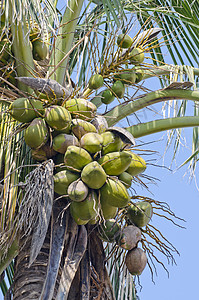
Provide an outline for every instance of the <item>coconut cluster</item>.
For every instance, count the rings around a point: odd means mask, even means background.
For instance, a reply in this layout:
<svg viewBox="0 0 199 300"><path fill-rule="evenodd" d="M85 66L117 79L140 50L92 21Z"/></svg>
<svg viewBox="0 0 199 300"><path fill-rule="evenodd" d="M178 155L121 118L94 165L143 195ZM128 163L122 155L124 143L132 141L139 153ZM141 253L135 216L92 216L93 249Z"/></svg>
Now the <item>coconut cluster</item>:
<svg viewBox="0 0 199 300"><path fill-rule="evenodd" d="M137 243L141 240L141 232L138 227L145 226L150 219L152 214L149 207L141 203L135 206L129 203L131 198L128 190L131 186L133 177L145 171L146 167L146 162L139 156L127 148L120 135L109 129L105 118L96 115L96 106L90 102L82 98L70 99L64 102L63 106L57 105L52 105L45 108L42 102L36 99L18 98L10 105L9 110L10 115L16 120L25 124L24 135L24 139L26 143L31 149L32 157L38 161L42 161L52 158L56 165L54 177L54 189L56 193L70 200L70 212L73 218L78 225L87 224L95 224L99 221L99 236L104 240L108 242L112 242L116 241L119 246L130 251L137 247ZM125 208L127 218L132 224L122 229L120 225L114 219L121 208Z"/></svg>

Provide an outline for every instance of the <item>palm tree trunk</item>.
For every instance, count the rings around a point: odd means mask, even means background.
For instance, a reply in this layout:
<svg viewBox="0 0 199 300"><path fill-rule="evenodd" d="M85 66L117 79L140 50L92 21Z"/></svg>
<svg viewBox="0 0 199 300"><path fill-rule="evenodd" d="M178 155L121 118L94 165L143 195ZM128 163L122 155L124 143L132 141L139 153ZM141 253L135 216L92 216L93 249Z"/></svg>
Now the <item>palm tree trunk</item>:
<svg viewBox="0 0 199 300"><path fill-rule="evenodd" d="M70 286L66 295L62 294L62 299L73 300L92 300L96 299L103 300L116 300L105 265L105 255L102 242L97 235L97 233L92 227L87 229L89 234L87 250L82 252L81 239L78 243L78 236L80 239L82 232L80 225L77 231L77 225L73 228L67 228L71 233L74 231L74 237L70 238L66 241L58 273L54 291L52 298L54 300L59 293L60 284L63 280L62 276L68 274L68 278L64 277L64 281ZM29 255L31 244L31 238L21 239L21 243L22 249L19 253L15 261L15 274L13 294L13 300L26 300L31 299L36 300L40 299L47 274L50 250L51 245L50 240L51 229L50 231L50 225L42 248L36 259L29 268ZM77 260L77 262L77 268L72 267ZM85 234L82 238L85 239ZM84 228L83 232L87 230ZM71 258L69 257L72 252ZM79 259L81 262L78 264Z"/></svg>
<svg viewBox="0 0 199 300"><path fill-rule="evenodd" d="M15 276L14 285L13 300L35 299L39 299L43 286L44 281L45 279L48 261L50 241L49 230L44 242L43 246L39 254L33 264L28 268L29 262L29 256L31 241L30 237L27 240L23 239L21 241L22 244L25 243L18 255L15 262Z"/></svg>

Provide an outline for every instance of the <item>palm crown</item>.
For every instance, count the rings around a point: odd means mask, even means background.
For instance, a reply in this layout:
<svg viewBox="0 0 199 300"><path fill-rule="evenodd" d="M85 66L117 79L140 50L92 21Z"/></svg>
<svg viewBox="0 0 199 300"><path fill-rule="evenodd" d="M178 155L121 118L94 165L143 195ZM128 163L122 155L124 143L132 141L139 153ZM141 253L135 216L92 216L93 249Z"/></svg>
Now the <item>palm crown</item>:
<svg viewBox="0 0 199 300"><path fill-rule="evenodd" d="M128 276L141 274L147 262L146 256L162 264L153 253L153 246L172 260L175 249L162 234L161 239L156 236L160 231L149 223L156 208L171 216L175 216L164 204L143 196L134 196L132 192L135 182L145 186L145 176L141 174L146 168L146 163L136 146L136 138L170 129L173 135L176 128L193 127L193 152L185 163L190 162L193 171L195 170L198 151L198 99L197 78L199 72L197 68L198 30L198 11L196 2L186 1L117 1L106 0L89 2L69 0L62 15L56 1L32 2L9 0L1 3L1 52L0 56L1 74L1 122L0 126L1 142L0 168L1 192L1 239L0 243L1 273L6 272L11 285L14 279L13 299L18 299L23 291L24 297L46 299L77 299L82 298L119 299L122 287L116 286L117 276L124 276L127 268ZM168 117L147 122L137 121L136 113L152 105L169 101L173 109L173 117L168 110ZM152 77L159 78L163 88L151 91L143 83ZM186 116L187 100L194 101L194 110L191 116ZM163 57L166 46L174 65L169 64ZM135 289L130 280L130 288L125 290L136 300ZM4 294L9 291L3 278L0 285ZM120 273L113 275L113 267L117 262ZM183 51L185 59L191 66L185 66L182 57ZM24 278L19 274L24 265ZM122 120L122 128L116 124ZM113 288L108 276L112 278ZM16 265L13 270L13 258ZM151 271L153 265L148 262ZM105 267L106 257L108 272ZM36 279L31 279L32 272Z"/></svg>

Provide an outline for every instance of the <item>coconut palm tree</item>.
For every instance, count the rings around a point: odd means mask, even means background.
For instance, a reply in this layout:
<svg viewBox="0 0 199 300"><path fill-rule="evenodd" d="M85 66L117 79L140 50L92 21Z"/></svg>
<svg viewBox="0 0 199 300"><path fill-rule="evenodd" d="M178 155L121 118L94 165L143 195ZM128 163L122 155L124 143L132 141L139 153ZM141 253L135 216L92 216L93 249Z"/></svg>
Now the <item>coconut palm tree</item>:
<svg viewBox="0 0 199 300"><path fill-rule="evenodd" d="M184 163L189 163L193 173L196 168L198 150L198 103L197 77L199 73L197 66L198 48L198 4L194 1L120 1L102 0L90 2L82 0L69 0L67 4L56 1L21 1L6 0L1 2L1 52L0 56L1 76L0 171L1 204L0 259L1 287L3 294L14 299L122 299L126 293L131 299L136 299L136 293L132 279L124 261L127 249L123 249L121 236L131 222L128 211L132 203L137 208L142 200L167 214L169 220L175 215L163 204L143 196L135 196L127 193L128 201L119 209L114 217L121 228L118 237L114 235L112 240L101 232L106 224L102 206L103 189L90 186L91 179L87 184L95 204L94 214L84 220L76 216L81 206L74 214L75 205L66 192L59 195L56 176L60 170L64 170L63 159L59 160L56 147L52 147L60 121L56 127L50 120L52 105L70 111L68 123L74 127L77 119L85 113L91 127L93 120L117 137L121 142L120 153L126 154L125 149L140 153L134 139L165 130L170 130L168 144L173 140L176 154L182 127L193 127L193 151ZM173 252L178 252L163 235L158 239L158 230L147 223L140 231L142 248L149 256L148 265L152 271L154 261L163 264L153 253L154 247L173 261ZM162 102L164 117L146 122L140 113L146 108L150 117L150 107ZM86 107L74 110L75 103L66 106L69 100L81 98L88 102ZM133 174L132 185L138 184L147 187L145 181L151 179L143 175ZM153 77L157 78L163 86L158 89L150 89L145 84ZM108 175L105 179L104 186L111 181L116 184L115 174L108 174L109 170L105 168ZM194 109L188 117L188 102L194 103ZM94 161L98 160L99 149L90 155ZM75 160L69 169L76 172ZM5 271L10 285L9 290L4 276ZM123 45L126 38L130 40L128 47ZM169 55L169 61L163 56L167 51ZM18 99L25 104L17 106ZM64 127L65 134L71 133ZM126 277L126 284L120 284ZM114 87L119 80L119 88ZM143 159L137 156L144 166ZM38 120L33 130L33 126L36 119ZM31 118L25 119L31 112ZM114 165L109 158L108 163ZM128 170L130 162L124 170ZM105 96L104 89L109 96Z"/></svg>

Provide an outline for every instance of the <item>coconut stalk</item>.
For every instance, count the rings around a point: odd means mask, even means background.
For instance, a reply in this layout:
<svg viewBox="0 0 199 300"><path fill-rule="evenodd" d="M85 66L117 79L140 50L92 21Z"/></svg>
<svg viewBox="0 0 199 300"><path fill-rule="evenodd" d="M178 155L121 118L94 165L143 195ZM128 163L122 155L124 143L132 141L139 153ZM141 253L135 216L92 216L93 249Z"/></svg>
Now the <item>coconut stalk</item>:
<svg viewBox="0 0 199 300"><path fill-rule="evenodd" d="M51 57L52 57L50 64L55 66L63 59L65 55L72 47L74 36L75 31L77 23L81 10L84 0L68 0L67 5L67 7L63 15L59 30L59 34L56 39L55 43L55 47L54 49L55 53L53 52ZM54 79L62 85L64 86L65 79L66 75L66 70L68 61L68 57L67 57L56 71L53 78Z"/></svg>
<svg viewBox="0 0 199 300"><path fill-rule="evenodd" d="M154 92L151 92L143 96L139 96L138 99L130 102L123 103L115 107L104 115L107 119L108 125L111 126L115 125L117 123L121 120L137 111L154 104L170 100L179 99L196 101L197 103L199 100L199 91L195 91L178 89L171 89L167 88L169 89L161 89Z"/></svg>
<svg viewBox="0 0 199 300"><path fill-rule="evenodd" d="M180 128L191 127L199 126L199 120L198 116L187 116L185 117L176 117L163 119L151 121L151 122L142 123L125 128L136 138L163 131L168 130Z"/></svg>
<svg viewBox="0 0 199 300"><path fill-rule="evenodd" d="M165 66L154 67L151 69L145 69L144 72L143 80L147 79L151 77L158 77L164 75L170 75L171 72L175 72L175 66L167 65L163 65ZM195 76L199 76L199 68L193 68L193 71ZM185 72L185 66L182 66Z"/></svg>

